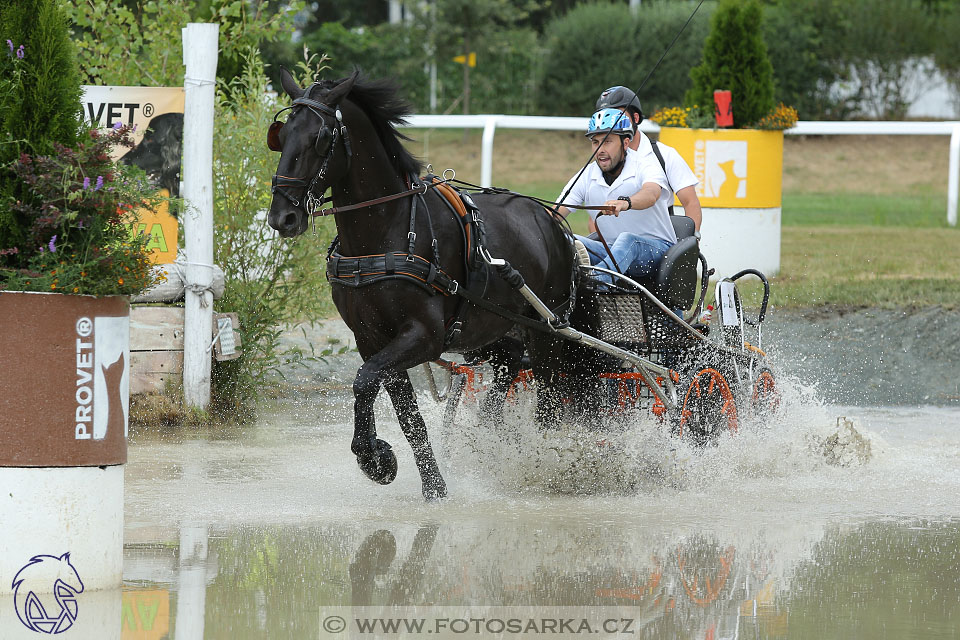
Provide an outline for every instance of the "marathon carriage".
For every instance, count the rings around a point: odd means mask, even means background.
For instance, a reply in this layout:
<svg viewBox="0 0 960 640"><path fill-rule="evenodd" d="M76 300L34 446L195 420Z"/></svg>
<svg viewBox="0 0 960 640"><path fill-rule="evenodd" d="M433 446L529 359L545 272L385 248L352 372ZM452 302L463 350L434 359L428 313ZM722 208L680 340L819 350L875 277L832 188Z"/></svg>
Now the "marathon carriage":
<svg viewBox="0 0 960 640"><path fill-rule="evenodd" d="M472 195L455 193L452 177L420 176L421 163L408 153L395 127L410 112L392 84L352 77L302 88L282 69L281 85L293 103L277 114L266 135L269 148L280 153L267 222L285 238L302 235L317 216L333 215L339 235L327 253L327 273L335 305L354 335L363 362L354 381L354 431L350 449L366 477L385 485L395 480L398 460L387 442L377 436L374 402L382 387L389 394L403 432L411 446L427 500L446 496L446 485L438 466L407 370L452 352L466 355L456 371L466 377L481 360L495 365L483 405L486 415L497 417L516 378L536 380L539 421L548 428L569 404L582 411L598 407L608 380L613 380L624 403L638 401L665 418L676 432L704 441L725 430L735 431L744 407L775 403L775 385L760 349L759 332L769 289L757 320L756 347L744 341L745 319L735 284L742 274L718 283L723 329L709 337L670 310L690 307L696 296L697 264L709 275L687 218L674 218L682 239L668 252L651 281L638 283L617 275L617 285L604 289L592 285L576 257L572 236L560 217L532 198L499 190L475 190ZM461 395L454 388L448 399L452 411ZM700 286L697 310L702 304L706 284ZM530 371L521 375L526 357ZM320 208L332 199L336 207ZM291 111L285 123L278 116Z"/></svg>
<svg viewBox="0 0 960 640"><path fill-rule="evenodd" d="M715 283L715 297L718 307L714 321L701 322L710 277L714 272L700 252L692 219L682 216L670 216L679 242L666 253L654 274L638 281L608 270L580 264L581 278L575 307L570 317L571 327L589 337L585 340L574 338L553 343L554 356L531 366L530 358L512 383L510 395L539 386L538 419L542 424L556 424L566 417L580 424L597 424L635 410L648 411L667 424L677 437L687 437L697 444L707 444L723 433L735 434L744 415L768 414L780 405L774 375L762 348L762 326L769 298L769 283L763 273L749 268ZM462 402L474 402L485 389L491 372L484 363L441 360L435 363L450 373L448 388L440 389L427 363L427 381L436 400L445 402L444 424L452 423ZM754 318L744 309L737 285L746 275L758 278L764 287L760 310ZM598 270L613 275L617 286L601 284L589 276ZM623 352L586 344L591 336ZM693 309L684 319L684 310Z"/></svg>

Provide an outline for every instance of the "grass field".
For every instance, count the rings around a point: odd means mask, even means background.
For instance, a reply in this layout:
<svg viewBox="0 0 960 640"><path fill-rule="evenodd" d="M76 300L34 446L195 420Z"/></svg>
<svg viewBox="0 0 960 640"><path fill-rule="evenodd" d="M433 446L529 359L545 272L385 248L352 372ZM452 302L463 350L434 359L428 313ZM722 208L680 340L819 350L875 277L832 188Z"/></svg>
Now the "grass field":
<svg viewBox="0 0 960 640"><path fill-rule="evenodd" d="M775 306L918 307L937 305L960 309L960 229L946 226L948 139L944 136L830 136L801 138L789 136L785 139L780 274L772 280L772 302ZM590 154L584 136L571 132L536 132L503 130L496 133L493 181L495 185L553 200ZM439 171L452 166L460 179L479 183L480 163L480 136L478 132L412 130L410 149ZM576 232L586 230L586 214L571 215L571 225Z"/></svg>

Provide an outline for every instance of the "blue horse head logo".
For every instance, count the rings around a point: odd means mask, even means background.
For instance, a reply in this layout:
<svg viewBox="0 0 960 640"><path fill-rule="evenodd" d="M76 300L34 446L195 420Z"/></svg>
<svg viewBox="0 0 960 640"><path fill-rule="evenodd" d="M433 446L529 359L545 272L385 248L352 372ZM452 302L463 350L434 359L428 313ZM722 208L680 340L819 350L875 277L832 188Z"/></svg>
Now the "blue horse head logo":
<svg viewBox="0 0 960 640"><path fill-rule="evenodd" d="M70 628L76 619L78 610L76 595L84 591L84 586L76 570L70 561L70 555L68 551L60 556L38 555L31 558L30 562L19 570L13 581L14 601L18 617L23 624L32 631L49 634L58 634Z"/></svg>

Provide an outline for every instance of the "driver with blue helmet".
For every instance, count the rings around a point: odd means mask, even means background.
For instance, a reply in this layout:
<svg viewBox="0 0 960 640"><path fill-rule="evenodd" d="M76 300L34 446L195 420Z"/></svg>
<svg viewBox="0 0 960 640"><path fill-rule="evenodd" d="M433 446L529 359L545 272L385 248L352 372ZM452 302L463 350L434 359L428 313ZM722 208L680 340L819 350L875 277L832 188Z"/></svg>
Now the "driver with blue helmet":
<svg viewBox="0 0 960 640"><path fill-rule="evenodd" d="M594 113L589 122L586 134L596 152L595 159L578 178L572 178L561 193L568 193L558 210L565 217L574 206L604 204L612 208L608 211L590 210L591 222L610 246L613 263L602 242L581 236L576 237L586 248L591 264L614 271L619 271L634 279L651 274L667 250L678 241L667 210L673 199L663 170L653 155L642 155L630 148L629 144L634 132L629 116L616 108L605 108ZM598 279L610 283L613 277L599 272Z"/></svg>

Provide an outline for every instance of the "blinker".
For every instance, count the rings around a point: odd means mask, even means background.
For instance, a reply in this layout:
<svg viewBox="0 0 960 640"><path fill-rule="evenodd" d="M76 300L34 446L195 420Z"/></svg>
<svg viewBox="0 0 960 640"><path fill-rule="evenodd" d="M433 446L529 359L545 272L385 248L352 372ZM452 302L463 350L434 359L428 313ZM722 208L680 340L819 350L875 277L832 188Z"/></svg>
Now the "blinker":
<svg viewBox="0 0 960 640"><path fill-rule="evenodd" d="M279 135L284 123L278 120L276 120L270 124L267 134L267 146L272 151L278 152L282 151L282 146L279 139Z"/></svg>

